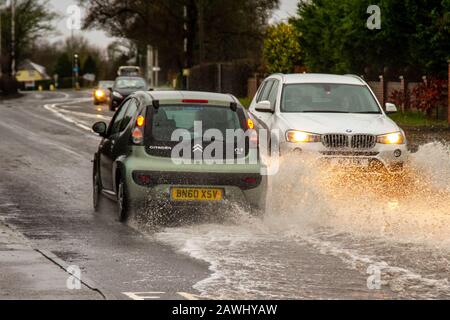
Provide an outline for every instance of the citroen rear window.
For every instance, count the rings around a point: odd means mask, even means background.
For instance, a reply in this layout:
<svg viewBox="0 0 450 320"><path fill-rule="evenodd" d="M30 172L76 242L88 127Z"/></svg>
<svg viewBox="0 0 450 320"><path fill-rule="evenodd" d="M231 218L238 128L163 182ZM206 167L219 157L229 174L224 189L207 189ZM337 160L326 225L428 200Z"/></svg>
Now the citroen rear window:
<svg viewBox="0 0 450 320"><path fill-rule="evenodd" d="M175 130L181 129L189 133L192 140L196 139L199 132L194 131L196 123L198 127L201 124L203 135L207 130L214 129L219 130L225 138L227 130L245 129L242 125L246 120L242 121L243 113L241 110L233 111L230 107L205 105L206 106L196 105L169 105L167 106L162 106L153 113L151 121L151 137L153 141L164 142L168 142L172 141L172 135Z"/></svg>

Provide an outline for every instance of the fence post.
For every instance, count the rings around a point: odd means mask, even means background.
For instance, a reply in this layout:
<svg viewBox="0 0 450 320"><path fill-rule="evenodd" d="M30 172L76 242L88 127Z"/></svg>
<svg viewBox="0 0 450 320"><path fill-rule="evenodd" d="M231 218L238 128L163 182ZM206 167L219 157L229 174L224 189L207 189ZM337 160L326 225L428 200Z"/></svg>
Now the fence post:
<svg viewBox="0 0 450 320"><path fill-rule="evenodd" d="M223 64L219 63L217 65L217 80L218 92L221 93L222 93L222 65Z"/></svg>
<svg viewBox="0 0 450 320"><path fill-rule="evenodd" d="M406 82L404 76L402 75L399 77L400 81L400 91L401 91L403 96L402 99L403 102L401 106L401 111L404 113L407 107L408 99L407 100L408 95Z"/></svg>

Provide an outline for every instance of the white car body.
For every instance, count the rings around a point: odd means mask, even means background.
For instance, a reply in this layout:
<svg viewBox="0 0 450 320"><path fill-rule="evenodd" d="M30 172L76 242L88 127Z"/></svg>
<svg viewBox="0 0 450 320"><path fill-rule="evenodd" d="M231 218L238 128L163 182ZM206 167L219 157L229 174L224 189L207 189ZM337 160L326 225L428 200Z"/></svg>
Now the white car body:
<svg viewBox="0 0 450 320"><path fill-rule="evenodd" d="M271 131L278 130L280 142L278 141L281 155L291 151L311 152L332 162L366 166L374 164L381 166L381 164L390 171L397 171L402 169L407 156L406 138L402 129L388 117L373 92L364 80L356 76L349 75L345 76L321 74L275 74L264 80L250 106L250 113L253 117L257 126ZM366 99L373 98L379 109L379 114L345 113L324 113L308 110L312 113L300 112L283 112L282 107L283 90L290 85L300 85L305 84L311 86L344 85L366 87L370 93L364 92ZM316 140L311 142L290 142L287 132L296 131L312 133ZM402 135L403 139L397 143L392 144L380 143L380 136L394 133L398 136ZM386 108L391 112L396 112L396 106L387 103ZM349 90L360 90L353 87ZM311 104L315 104L310 97ZM269 92L268 86L272 86ZM371 108L376 108L374 104Z"/></svg>

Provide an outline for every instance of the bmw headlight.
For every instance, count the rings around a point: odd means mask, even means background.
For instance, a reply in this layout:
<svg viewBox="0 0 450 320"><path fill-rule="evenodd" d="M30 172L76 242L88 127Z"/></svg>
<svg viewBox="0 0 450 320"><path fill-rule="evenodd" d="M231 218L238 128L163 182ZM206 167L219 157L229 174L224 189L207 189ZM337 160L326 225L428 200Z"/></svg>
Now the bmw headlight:
<svg viewBox="0 0 450 320"><path fill-rule="evenodd" d="M405 143L405 139L404 135L400 132L394 132L396 133L391 133L383 135L381 135L377 137L377 143L384 144L403 144Z"/></svg>
<svg viewBox="0 0 450 320"><path fill-rule="evenodd" d="M322 137L318 134L295 130L291 130L286 133L286 138L288 142L297 143L305 143L320 142Z"/></svg>
<svg viewBox="0 0 450 320"><path fill-rule="evenodd" d="M123 99L123 96L118 92L114 91L113 93L113 97L114 96L120 99Z"/></svg>

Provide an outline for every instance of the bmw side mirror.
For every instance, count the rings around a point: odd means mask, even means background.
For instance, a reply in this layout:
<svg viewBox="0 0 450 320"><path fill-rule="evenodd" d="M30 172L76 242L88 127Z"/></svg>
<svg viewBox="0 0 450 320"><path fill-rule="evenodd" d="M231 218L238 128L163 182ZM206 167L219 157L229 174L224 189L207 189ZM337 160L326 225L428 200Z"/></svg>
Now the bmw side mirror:
<svg viewBox="0 0 450 320"><path fill-rule="evenodd" d="M389 114L397 113L398 111L398 110L395 104L391 103L386 103L385 108L386 106L386 113Z"/></svg>
<svg viewBox="0 0 450 320"><path fill-rule="evenodd" d="M93 125L92 130L99 135L103 137L105 137L107 132L107 124L104 122L98 122Z"/></svg>
<svg viewBox="0 0 450 320"><path fill-rule="evenodd" d="M272 106L270 101L264 100L266 101L261 101L256 104L255 110L261 112L268 112L273 113Z"/></svg>

